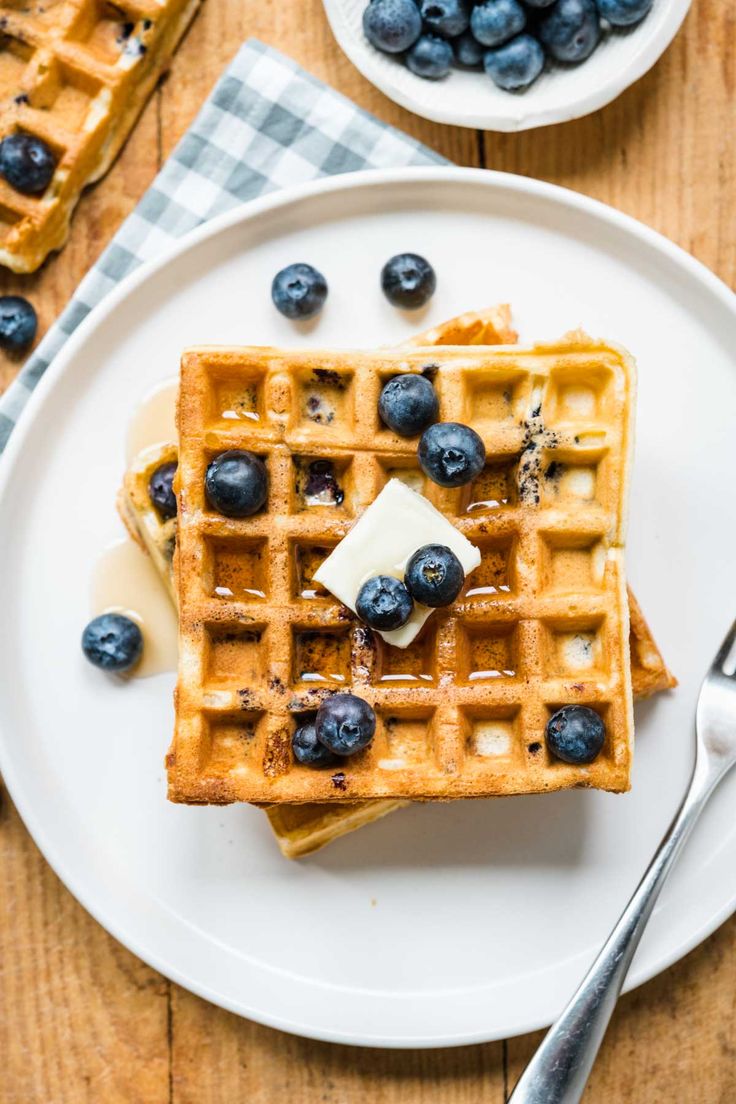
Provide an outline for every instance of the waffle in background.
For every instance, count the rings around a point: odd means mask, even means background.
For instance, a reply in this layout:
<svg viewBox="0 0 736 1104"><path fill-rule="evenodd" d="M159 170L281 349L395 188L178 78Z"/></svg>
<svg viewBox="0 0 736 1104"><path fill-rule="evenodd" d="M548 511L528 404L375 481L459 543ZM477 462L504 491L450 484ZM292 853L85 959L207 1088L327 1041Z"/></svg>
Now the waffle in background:
<svg viewBox="0 0 736 1104"><path fill-rule="evenodd" d="M619 791L628 788L632 731L627 602L621 552L631 441L634 368L624 351L577 334L550 345L390 350L376 354L205 347L184 353L181 379L178 531L180 650L176 732L169 760L170 797L191 803L358 801L366 798L431 799L545 791L583 785ZM460 602L436 614L409 650L386 649L333 599L305 585L313 573L314 551L333 547L392 475L415 485L481 550L483 560ZM382 383L399 371L420 371L435 364L441 419L471 422L492 446L485 469L471 487L448 491L425 480L417 465L416 442L400 439L379 423L376 404ZM333 775L295 764L290 750L293 728L335 689L351 689L373 705L379 722L372 746ZM271 484L264 512L244 520L226 519L208 508L204 495L204 470L214 455L229 448L248 448L265 458ZM568 701L596 707L605 717L609 740L595 763L583 767L552 760L543 741L549 713Z"/></svg>
<svg viewBox="0 0 736 1104"><path fill-rule="evenodd" d="M51 250L60 248L67 238L71 214L83 188L105 173L131 129L145 101L168 64L201 0L71 0L29 0L23 3L0 4L0 138L21 129L46 141L57 161L54 175L46 191L38 197L21 194L0 177L0 263L21 274L36 270Z"/></svg>

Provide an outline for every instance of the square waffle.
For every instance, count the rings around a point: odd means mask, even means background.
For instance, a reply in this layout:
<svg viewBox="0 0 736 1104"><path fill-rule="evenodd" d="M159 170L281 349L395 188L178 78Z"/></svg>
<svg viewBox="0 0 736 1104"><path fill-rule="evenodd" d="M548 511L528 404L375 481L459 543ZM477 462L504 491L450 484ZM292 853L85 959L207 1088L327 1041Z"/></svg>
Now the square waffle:
<svg viewBox="0 0 736 1104"><path fill-rule="evenodd" d="M83 188L105 173L132 127L144 103L169 62L199 4L199 0L53 0L0 0L0 139L20 129L46 141L57 161L54 176L41 196L23 195L0 177L0 263L21 274L37 269L51 250L60 248L66 240L71 214Z"/></svg>
<svg viewBox="0 0 736 1104"><path fill-rule="evenodd" d="M368 797L417 800L545 791L583 785L619 791L628 788L632 735L629 622L622 554L632 428L634 366L624 351L576 333L555 344L522 347L442 347L362 353L204 347L184 353L181 372L178 543L180 650L176 731L168 761L170 798L191 803L359 801ZM353 520L393 475L420 489L482 552L483 562L454 606L436 613L412 647L398 654L353 620L339 603L311 586L315 559L343 538ZM484 437L488 454L486 468L471 487L446 491L424 479L416 460L416 442L398 438L379 423L376 406L381 384L398 371L431 371L436 377L441 419L467 421ZM314 771L293 762L290 736L330 692L348 688L371 703L379 721L372 746L334 773ZM204 474L209 460L228 448L248 448L263 457L269 471L269 498L263 513L240 521L219 516L204 501ZM551 712L569 701L590 706L603 714L609 737L596 762L579 767L552 760L544 744L544 729Z"/></svg>

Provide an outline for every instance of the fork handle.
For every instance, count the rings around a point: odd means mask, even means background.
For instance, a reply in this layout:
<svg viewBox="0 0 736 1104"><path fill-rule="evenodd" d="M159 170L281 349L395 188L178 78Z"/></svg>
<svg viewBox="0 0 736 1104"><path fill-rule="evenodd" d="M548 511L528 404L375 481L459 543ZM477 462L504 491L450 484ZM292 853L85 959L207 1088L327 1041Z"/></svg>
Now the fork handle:
<svg viewBox="0 0 736 1104"><path fill-rule="evenodd" d="M550 1029L516 1085L507 1104L577 1104L581 1097L632 960L663 884L711 793L724 772L710 770L704 758L697 760L687 793L656 854L624 911L573 997Z"/></svg>

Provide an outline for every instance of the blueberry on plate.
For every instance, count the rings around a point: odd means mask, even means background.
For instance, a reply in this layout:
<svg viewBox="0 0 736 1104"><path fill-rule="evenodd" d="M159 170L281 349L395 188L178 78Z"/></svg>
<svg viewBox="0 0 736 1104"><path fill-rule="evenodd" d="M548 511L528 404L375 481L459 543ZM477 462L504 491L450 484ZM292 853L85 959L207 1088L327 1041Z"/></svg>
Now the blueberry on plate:
<svg viewBox="0 0 736 1104"><path fill-rule="evenodd" d="M420 374L406 373L392 377L383 387L379 399L378 407L380 418L389 428L402 437L411 437L419 434L437 419L439 411L438 397L430 380Z"/></svg>
<svg viewBox="0 0 736 1104"><path fill-rule="evenodd" d="M406 568L404 581L409 592L415 601L432 608L444 607L453 603L461 591L465 578L464 570L457 556L449 547L438 544L429 544L418 549L409 560Z"/></svg>
<svg viewBox="0 0 736 1104"><path fill-rule="evenodd" d="M604 18L613 26L620 27L630 26L642 20L649 13L654 0L596 0L599 13Z"/></svg>
<svg viewBox="0 0 736 1104"><path fill-rule="evenodd" d="M598 12L593 0L558 0L557 4L540 19L537 30L538 38L550 55L559 61L573 63L585 60L594 50L600 40L600 26Z"/></svg>
<svg viewBox="0 0 736 1104"><path fill-rule="evenodd" d="M164 521L177 516L177 503L173 488L173 481L178 466L176 460L159 465L150 476L148 490L150 500Z"/></svg>
<svg viewBox="0 0 736 1104"><path fill-rule="evenodd" d="M553 714L547 722L546 731L547 745L552 754L562 761L573 764L588 764L595 760L602 748L605 741L605 725L600 715L587 706L569 705L561 708Z"/></svg>
<svg viewBox="0 0 736 1104"><path fill-rule="evenodd" d="M406 66L416 75L424 79L433 80L438 80L446 77L450 70L453 58L452 45L444 39L433 35L423 34L406 54Z"/></svg>
<svg viewBox="0 0 736 1104"><path fill-rule="evenodd" d="M420 12L426 30L433 32L446 38L453 38L466 31L469 25L470 17L469 4L468 0L420 0Z"/></svg>
<svg viewBox="0 0 736 1104"><path fill-rule="evenodd" d="M322 310L328 293L327 283L323 275L311 265L304 263L294 263L279 271L272 281L271 294L274 305L283 315L291 320L305 320L313 317Z"/></svg>
<svg viewBox="0 0 736 1104"><path fill-rule="evenodd" d="M225 451L214 458L208 466L205 477L206 495L212 507L220 513L228 517L240 518L252 515L262 508L266 500L268 489L268 477L266 467L261 459L248 451L234 449Z"/></svg>
<svg viewBox="0 0 736 1104"><path fill-rule="evenodd" d="M422 20L415 0L371 0L363 14L363 28L368 41L379 50L389 53L400 53L410 48L420 36L422 27Z"/></svg>
<svg viewBox="0 0 736 1104"><path fill-rule="evenodd" d="M452 42L455 63L459 66L466 68L476 68L481 65L485 51L483 46L476 40L471 31L467 31Z"/></svg>
<svg viewBox="0 0 736 1104"><path fill-rule="evenodd" d="M390 258L383 267L381 274L381 284L383 292L392 305L405 309L417 309L425 305L434 293L436 286L436 275L430 263L420 255L412 253L401 253Z"/></svg>
<svg viewBox="0 0 736 1104"><path fill-rule="evenodd" d="M42 139L24 131L17 131L6 136L0 143L0 175L14 188L21 193L34 195L42 193L47 187L52 178L56 165L56 160L50 148Z"/></svg>
<svg viewBox="0 0 736 1104"><path fill-rule="evenodd" d="M521 34L504 45L486 52L483 60L484 70L497 86L507 91L522 91L531 85L541 73L544 67L545 57L543 50L536 38L529 34Z"/></svg>
<svg viewBox="0 0 736 1104"><path fill-rule="evenodd" d="M82 649L87 659L95 666L107 671L121 673L131 670L140 659L143 648L143 637L139 625L130 618L118 613L104 613L91 620L82 633Z"/></svg>
<svg viewBox="0 0 736 1104"><path fill-rule="evenodd" d="M473 9L470 22L472 34L483 45L490 47L497 47L522 31L526 23L526 14L519 0L486 0Z"/></svg>
<svg viewBox="0 0 736 1104"><path fill-rule="evenodd" d="M35 310L31 304L25 298L18 296L1 296L0 301L0 346L12 352L20 351L29 345L35 338L38 322Z"/></svg>
<svg viewBox="0 0 736 1104"><path fill-rule="evenodd" d="M317 739L316 729L314 722L308 722L297 728L292 739L292 747L295 758L301 764L313 767L323 767L334 766L337 761L336 755Z"/></svg>
<svg viewBox="0 0 736 1104"><path fill-rule="evenodd" d="M404 583L391 576L379 575L367 580L360 588L356 601L356 610L360 618L372 628L381 631L389 631L397 629L406 624L413 612L413 601Z"/></svg>
<svg viewBox="0 0 736 1104"><path fill-rule="evenodd" d="M485 449L482 439L474 430L464 424L449 422L438 422L426 429L422 435L418 449L419 462L426 475L434 482L444 487L457 487L468 483L477 477L483 469L485 461Z"/></svg>
<svg viewBox="0 0 736 1104"><path fill-rule="evenodd" d="M349 693L333 694L323 702L318 711L315 723L315 727L318 740L329 750L340 756L350 756L366 748L373 738L376 726L376 716L371 706L361 698Z"/></svg>

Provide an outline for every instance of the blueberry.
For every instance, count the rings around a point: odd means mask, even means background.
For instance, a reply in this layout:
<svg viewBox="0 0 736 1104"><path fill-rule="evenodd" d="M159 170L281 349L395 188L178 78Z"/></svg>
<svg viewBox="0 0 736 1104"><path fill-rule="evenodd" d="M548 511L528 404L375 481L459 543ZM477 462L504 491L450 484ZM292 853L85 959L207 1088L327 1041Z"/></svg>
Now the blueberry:
<svg viewBox="0 0 736 1104"><path fill-rule="evenodd" d="M323 275L311 265L304 263L296 263L287 266L276 274L272 282L271 293L274 305L284 316L292 320L306 320L318 314L323 308L328 292L327 284Z"/></svg>
<svg viewBox="0 0 736 1104"><path fill-rule="evenodd" d="M450 548L437 544L430 544L422 547L413 554L407 564L404 581L409 592L415 601L432 608L444 607L453 603L461 591L465 578L464 570L458 558Z"/></svg>
<svg viewBox="0 0 736 1104"><path fill-rule="evenodd" d="M318 740L329 750L340 756L350 756L362 750L369 745L375 733L376 721L375 713L370 705L362 699L350 693L333 694L325 700L318 710L315 725Z"/></svg>
<svg viewBox="0 0 736 1104"><path fill-rule="evenodd" d="M396 433L403 437L411 437L419 434L437 419L439 411L439 404L436 392L430 381L422 375L410 373L394 376L383 386L378 405L379 414L383 422Z"/></svg>
<svg viewBox="0 0 736 1104"><path fill-rule="evenodd" d="M557 2L557 0L523 0L527 7L539 9L548 7Z"/></svg>
<svg viewBox="0 0 736 1104"><path fill-rule="evenodd" d="M397 629L406 624L410 617L413 609L412 599L404 583L392 576L380 575L369 579L360 588L356 601L356 610L360 618L372 628L381 631L389 631Z"/></svg>
<svg viewBox="0 0 736 1104"><path fill-rule="evenodd" d="M489 47L495 47L507 41L522 30L526 23L526 16L522 5L516 0L486 0L473 9L470 23L472 34L482 44Z"/></svg>
<svg viewBox="0 0 736 1104"><path fill-rule="evenodd" d="M591 762L599 755L605 740L605 725L599 714L585 706L571 705L562 707L550 717L546 727L547 744L550 751L559 759L565 762L575 764L586 764Z"/></svg>
<svg viewBox="0 0 736 1104"><path fill-rule="evenodd" d="M485 54L483 61L485 71L498 87L508 91L520 91L530 86L537 78L543 70L545 59L544 51L537 40L529 34L522 34L497 49L488 50Z"/></svg>
<svg viewBox="0 0 736 1104"><path fill-rule="evenodd" d="M558 0L557 4L540 20L537 30L538 39L546 49L556 60L564 62L579 62L585 59L593 52L600 38L600 23L594 0Z"/></svg>
<svg viewBox="0 0 736 1104"><path fill-rule="evenodd" d="M629 26L639 22L647 15L652 6L653 0L596 0L599 13L604 18L613 26L622 27Z"/></svg>
<svg viewBox="0 0 736 1104"><path fill-rule="evenodd" d="M454 58L457 65L468 68L477 68L482 63L484 52L484 47L478 42L469 30L453 41Z"/></svg>
<svg viewBox="0 0 736 1104"><path fill-rule="evenodd" d="M402 309L417 309L425 305L436 289L436 276L433 268L425 258L413 253L403 253L391 257L383 267L381 274L381 285L384 293L391 304Z"/></svg>
<svg viewBox="0 0 736 1104"><path fill-rule="evenodd" d="M45 191L53 176L56 165L56 160L50 148L42 139L23 131L18 131L6 136L0 143L0 173L13 188L25 194L38 194Z"/></svg>
<svg viewBox="0 0 736 1104"><path fill-rule="evenodd" d="M1 296L0 301L0 346L12 352L20 351L30 344L35 338L38 322L35 310L31 304L25 298L18 296Z"/></svg>
<svg viewBox="0 0 736 1104"><path fill-rule="evenodd" d="M143 648L143 639L140 627L135 621L121 614L115 613L103 613L89 622L82 634L82 649L87 659L94 665L104 670L121 673L130 670L140 659Z"/></svg>
<svg viewBox="0 0 736 1104"><path fill-rule="evenodd" d="M485 461L485 447L480 437L473 429L460 423L440 422L433 425L424 431L420 440L418 451L419 462L426 475L436 483L445 487L456 487L466 484L476 478L483 469Z"/></svg>
<svg viewBox="0 0 736 1104"><path fill-rule="evenodd" d="M363 13L363 29L368 40L375 48L388 53L400 53L410 48L420 36L422 27L421 17L415 0L371 0Z"/></svg>
<svg viewBox="0 0 736 1104"><path fill-rule="evenodd" d="M425 29L447 38L455 37L467 30L470 22L469 4L467 0L420 0L420 13L424 23Z"/></svg>
<svg viewBox="0 0 736 1104"><path fill-rule="evenodd" d="M338 760L336 756L324 745L317 740L315 723L305 723L295 730L292 740L292 747L295 758L300 764L316 767L323 767L334 766Z"/></svg>
<svg viewBox="0 0 736 1104"><path fill-rule="evenodd" d="M212 507L225 516L238 518L249 516L259 511L266 501L268 486L268 475L263 461L251 452L234 449L223 452L215 457L208 466L205 477L206 495Z"/></svg>
<svg viewBox="0 0 736 1104"><path fill-rule="evenodd" d="M177 461L172 461L159 465L150 476L148 487L149 498L163 519L167 520L176 516L177 512L177 503L173 488L173 481L177 468Z"/></svg>
<svg viewBox="0 0 736 1104"><path fill-rule="evenodd" d="M437 80L446 77L450 70L453 57L452 47L449 42L442 38L424 33L407 53L406 62L409 69L416 75L424 79Z"/></svg>

